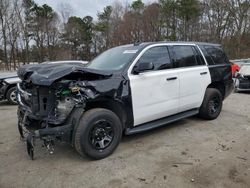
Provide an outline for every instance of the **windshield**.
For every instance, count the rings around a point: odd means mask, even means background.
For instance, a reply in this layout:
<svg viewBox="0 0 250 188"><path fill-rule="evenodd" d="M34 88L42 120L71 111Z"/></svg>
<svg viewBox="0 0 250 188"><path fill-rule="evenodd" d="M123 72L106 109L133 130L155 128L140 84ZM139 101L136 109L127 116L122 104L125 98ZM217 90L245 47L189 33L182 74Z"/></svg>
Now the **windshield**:
<svg viewBox="0 0 250 188"><path fill-rule="evenodd" d="M125 46L121 46L109 49L98 56L85 67L93 69L110 71L121 70L125 65L131 61L139 49L138 46L127 45Z"/></svg>

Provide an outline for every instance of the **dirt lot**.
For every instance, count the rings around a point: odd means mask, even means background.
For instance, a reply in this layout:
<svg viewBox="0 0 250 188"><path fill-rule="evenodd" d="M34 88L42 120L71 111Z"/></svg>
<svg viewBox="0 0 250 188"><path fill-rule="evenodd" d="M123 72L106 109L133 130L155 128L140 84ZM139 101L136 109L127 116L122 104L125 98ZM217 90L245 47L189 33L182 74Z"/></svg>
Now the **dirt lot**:
<svg viewBox="0 0 250 188"><path fill-rule="evenodd" d="M86 158L82 158L67 144L58 144L53 155L48 154L45 149L38 145L35 151L35 160L31 162L26 153L25 143L19 140L16 124L16 106L10 106L5 103L0 103L0 187L93 187L124 187L228 187L250 187L250 94L232 94L224 103L223 111L218 119L213 121L206 121L193 117L164 127L147 133L124 137L120 145L113 155L105 159L98 161L92 161Z"/></svg>

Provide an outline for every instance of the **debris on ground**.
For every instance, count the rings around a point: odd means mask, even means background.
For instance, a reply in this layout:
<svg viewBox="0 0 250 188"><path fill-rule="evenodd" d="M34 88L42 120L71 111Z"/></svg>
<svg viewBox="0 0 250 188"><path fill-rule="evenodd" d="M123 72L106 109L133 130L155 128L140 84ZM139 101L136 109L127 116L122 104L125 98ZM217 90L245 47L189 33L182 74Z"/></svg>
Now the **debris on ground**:
<svg viewBox="0 0 250 188"><path fill-rule="evenodd" d="M236 158L246 161L247 159L246 158L237 156Z"/></svg>
<svg viewBox="0 0 250 188"><path fill-rule="evenodd" d="M147 180L144 178L138 178L139 181L145 182Z"/></svg>

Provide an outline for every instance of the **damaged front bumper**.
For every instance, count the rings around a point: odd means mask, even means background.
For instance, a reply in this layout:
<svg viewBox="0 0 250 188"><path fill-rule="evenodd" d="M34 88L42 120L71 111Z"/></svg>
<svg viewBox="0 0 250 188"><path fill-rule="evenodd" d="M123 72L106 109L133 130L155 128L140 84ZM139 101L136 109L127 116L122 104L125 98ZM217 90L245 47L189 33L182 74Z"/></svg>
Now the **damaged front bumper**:
<svg viewBox="0 0 250 188"><path fill-rule="evenodd" d="M17 100L19 105L18 108L18 128L21 138L26 141L27 147L27 152L31 159L34 160L34 147L37 139L43 140L43 146L48 150L51 155L54 150L54 145L56 141L65 142L71 143L72 135L74 127L72 118L74 113L79 109L83 110L83 104L79 104L75 103L71 105L70 110L67 110L68 106L65 103L64 111L60 110L60 112L65 112L64 116L56 115L56 113L52 113L51 109L56 110L60 104L59 103L50 109L48 110L47 116L44 108L44 104L41 104L43 109L42 113L39 113L39 111L34 112L34 107L28 105L26 101L32 101L32 98L37 96L31 96L34 94L23 90L18 83L17 88ZM39 97L35 98L39 101ZM32 104L32 105L36 106L36 104Z"/></svg>
<svg viewBox="0 0 250 188"><path fill-rule="evenodd" d="M27 148L27 152L29 156L33 161L34 157L34 153L35 139L42 139L44 142L44 146L46 147L50 154L53 154L54 150L54 145L56 138L62 137L68 134L72 131L72 125L65 125L63 126L51 128L48 128L37 130L33 133L31 133L27 134L26 141Z"/></svg>
<svg viewBox="0 0 250 188"><path fill-rule="evenodd" d="M39 128L37 129L31 126L34 126L30 124L30 120L29 111L24 109L28 109L19 106L18 113L19 120L18 121L18 128L21 138L21 139L26 140L27 150L27 152L29 156L33 161L34 157L34 147L37 139L39 139L43 141L43 146L48 150L50 154L53 154L55 141L62 141L71 143L70 142L71 138L71 134L73 131L73 125L71 124L64 124L57 126L53 127L49 127Z"/></svg>

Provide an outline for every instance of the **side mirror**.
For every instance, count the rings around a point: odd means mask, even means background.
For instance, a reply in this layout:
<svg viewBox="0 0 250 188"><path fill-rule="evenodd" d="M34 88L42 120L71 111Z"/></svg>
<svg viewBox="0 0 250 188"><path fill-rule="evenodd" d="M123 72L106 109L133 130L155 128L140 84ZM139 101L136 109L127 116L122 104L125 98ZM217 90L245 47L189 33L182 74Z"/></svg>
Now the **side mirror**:
<svg viewBox="0 0 250 188"><path fill-rule="evenodd" d="M154 66L152 62L147 62L145 63L140 63L134 67L133 73L134 72L136 74L138 74L145 71L149 70L153 70L154 68Z"/></svg>

